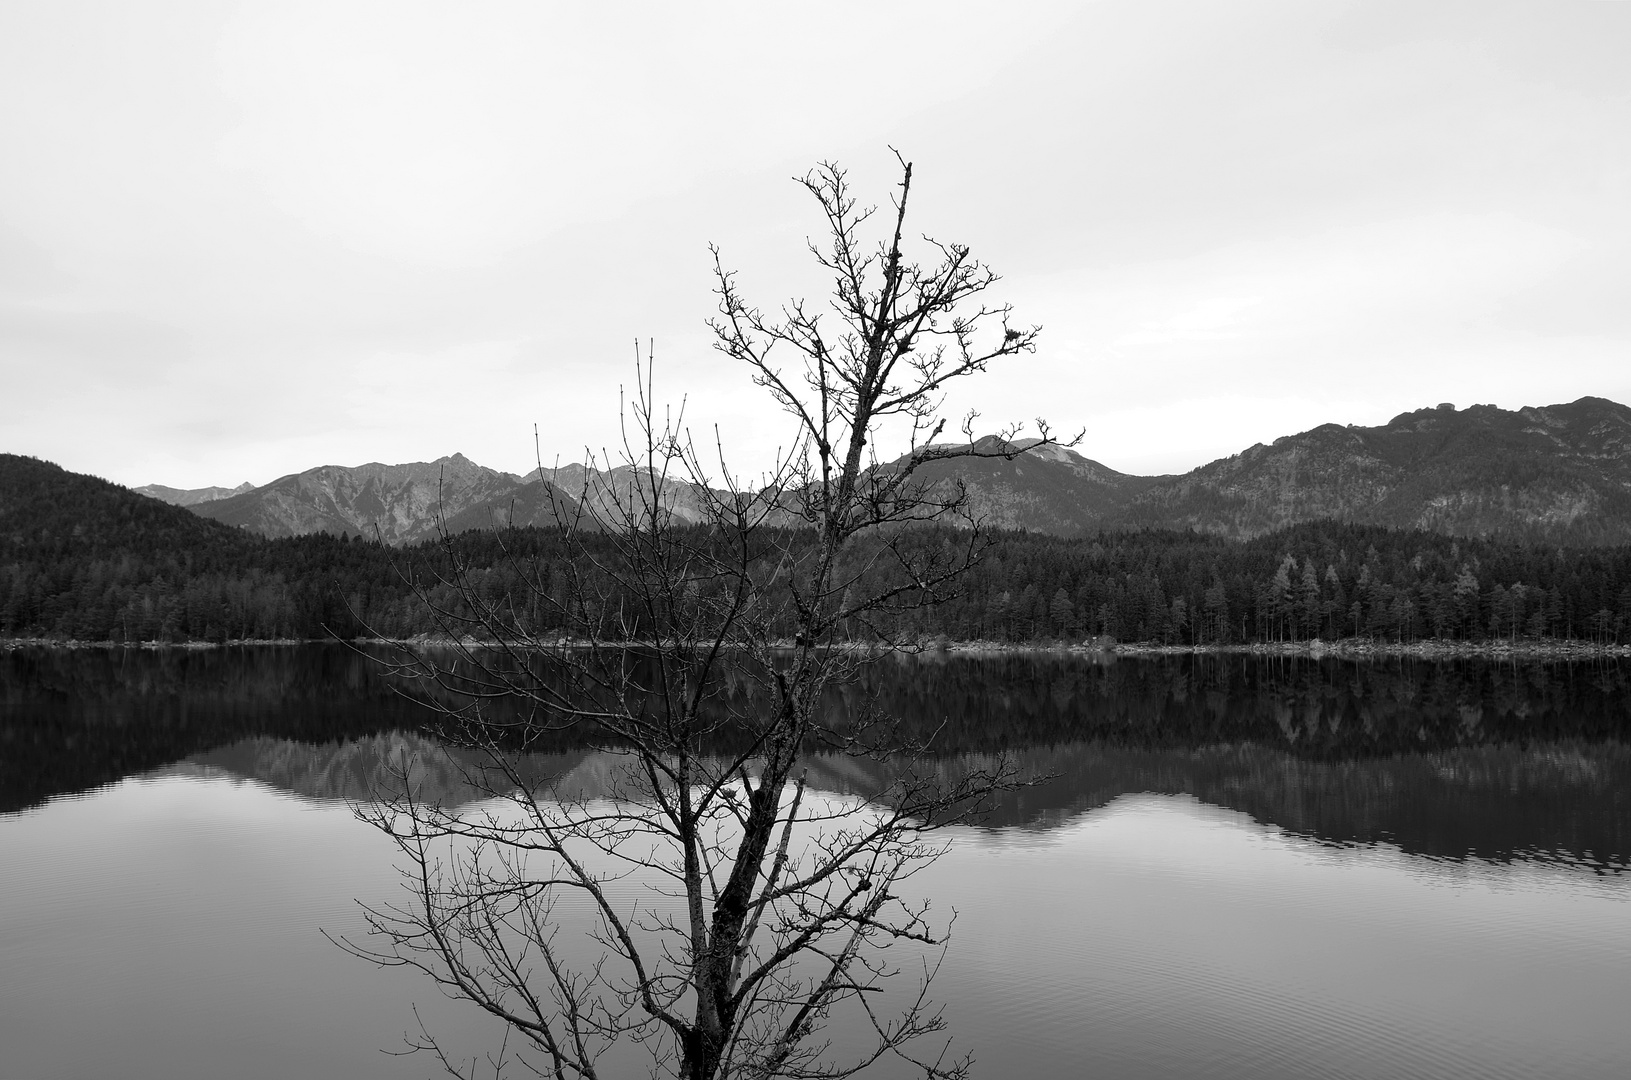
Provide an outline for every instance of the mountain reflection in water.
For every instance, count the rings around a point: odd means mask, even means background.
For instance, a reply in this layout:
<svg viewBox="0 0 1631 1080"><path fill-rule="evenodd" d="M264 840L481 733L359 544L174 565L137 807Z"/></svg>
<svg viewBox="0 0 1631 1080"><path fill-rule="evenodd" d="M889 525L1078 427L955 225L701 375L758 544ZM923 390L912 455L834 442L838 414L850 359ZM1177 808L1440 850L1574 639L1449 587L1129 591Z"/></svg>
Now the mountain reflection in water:
<svg viewBox="0 0 1631 1080"><path fill-rule="evenodd" d="M1408 853L1436 858L1547 861L1600 873L1624 871L1631 861L1631 669L1617 663L1368 662L1231 657L1183 657L1092 663L1059 655L885 659L859 683L834 690L830 704L836 718L871 701L926 729L940 726L940 755L923 765L948 775L1006 752L1026 775L1050 778L1004 797L984 823L986 828L1050 828L1130 793L1187 794L1297 834L1334 844L1392 843ZM17 649L0 656L0 811L15 811L143 773L223 773L257 780L308 799L365 799L391 781L392 764L413 758L420 795L456 804L476 797L464 782L465 760L423 732L427 711L386 686L369 658L339 646L302 646L183 651ZM603 795L610 764L604 751L565 742L528 765L574 796ZM888 780L876 763L816 758L810 779L822 789L867 794Z"/></svg>

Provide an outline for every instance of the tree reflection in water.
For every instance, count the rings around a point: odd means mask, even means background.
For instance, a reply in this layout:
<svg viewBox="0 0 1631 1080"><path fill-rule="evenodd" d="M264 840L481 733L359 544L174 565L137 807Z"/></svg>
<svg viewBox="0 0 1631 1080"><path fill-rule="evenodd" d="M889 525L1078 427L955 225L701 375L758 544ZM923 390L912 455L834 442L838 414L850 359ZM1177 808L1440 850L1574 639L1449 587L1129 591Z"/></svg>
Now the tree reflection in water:
<svg viewBox="0 0 1631 1080"><path fill-rule="evenodd" d="M1184 793L1302 835L1333 844L1389 842L1409 853L1439 858L1555 861L1601 874L1624 871L1631 856L1631 665L1611 662L1520 664L1473 661L1355 661L1209 656L1095 662L1046 654L1002 654L990 657L932 656L886 660L828 702L836 721L864 707L884 707L911 725L939 729L940 767L951 774L1005 750L1046 782L1004 796L985 826L1048 828L1131 792ZM452 803L466 800L458 765L421 727L427 712L383 683L368 657L338 645L190 650L10 650L0 657L0 813L153 771L226 771L313 799L366 799L395 759L418 753L423 793ZM534 761L539 773L564 774L567 788L590 796L604 769L595 748L565 741ZM810 779L827 790L864 794L887 777L823 758Z"/></svg>

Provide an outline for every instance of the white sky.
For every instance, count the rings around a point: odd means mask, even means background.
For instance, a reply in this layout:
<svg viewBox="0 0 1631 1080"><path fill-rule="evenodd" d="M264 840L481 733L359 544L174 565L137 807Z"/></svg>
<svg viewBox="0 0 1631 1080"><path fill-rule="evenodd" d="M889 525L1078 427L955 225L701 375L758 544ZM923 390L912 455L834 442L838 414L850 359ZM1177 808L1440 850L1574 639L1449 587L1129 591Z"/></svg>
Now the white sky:
<svg viewBox="0 0 1631 1080"><path fill-rule="evenodd" d="M615 438L618 386L632 377L633 339L657 339L660 394L688 397L696 430L719 424L738 468L756 469L789 429L742 372L711 351L703 321L713 312L707 243L719 242L748 296L765 306L824 292L802 245L820 226L812 200L789 179L822 158L844 162L870 202L888 198L894 144L916 163L915 226L968 245L1005 277L997 295L1044 329L1039 353L966 385L951 406L977 405L990 423L1046 415L1058 428L1087 428L1081 451L1125 472L1174 472L1325 421L1370 424L1434 403L1548 404L1589 394L1631 400L1631 2L1280 2L669 4L340 2L14 2L0 3L0 447L136 486L261 483L314 465L425 460L456 451L495 468L526 469L536 422L547 459L573 460Z"/></svg>

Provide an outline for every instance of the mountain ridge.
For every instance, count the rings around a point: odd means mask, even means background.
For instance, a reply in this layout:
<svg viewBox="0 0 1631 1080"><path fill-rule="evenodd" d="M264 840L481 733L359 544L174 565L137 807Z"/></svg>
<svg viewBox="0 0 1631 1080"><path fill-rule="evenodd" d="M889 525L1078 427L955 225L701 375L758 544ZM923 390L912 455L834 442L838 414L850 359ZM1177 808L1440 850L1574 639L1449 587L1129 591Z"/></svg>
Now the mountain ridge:
<svg viewBox="0 0 1631 1080"><path fill-rule="evenodd" d="M196 489L179 489L156 484L151 484L131 489L137 493L177 506L188 507L202 502L213 501L254 490L256 485L247 481L234 488L214 486Z"/></svg>
<svg viewBox="0 0 1631 1080"><path fill-rule="evenodd" d="M444 527L453 532L495 525L539 525L556 521L554 508L572 506L576 503L546 481L488 469L457 453L433 461L390 465L374 461L353 467L327 465L286 475L251 491L187 506L194 513L270 537L302 535L319 531L345 535L379 536L390 544L404 544L426 539Z"/></svg>
<svg viewBox="0 0 1631 1080"><path fill-rule="evenodd" d="M1586 546L1631 542L1631 408L1603 398L1583 397L1573 402L1506 410L1490 405L1428 407L1399 414L1385 424L1369 427L1328 423L1208 462L1183 474L1127 475L1058 444L1027 448L1015 457L974 457L932 462L919 475L941 495L962 484L971 514L986 525L1071 537L1106 529L1173 528L1246 539L1301 522L1325 519L1477 537L1497 536ZM629 467L596 473L580 464L523 476L491 470L455 453L432 462L317 467L229 497L184 504L194 513L272 537L320 531L381 536L394 545L425 539L441 527L454 531L500 524L549 524L588 495L588 509L604 511L610 492L627 489L638 473ZM700 520L700 501L687 485L678 485L671 509L681 521Z"/></svg>
<svg viewBox="0 0 1631 1080"><path fill-rule="evenodd" d="M1478 537L1503 535L1522 540L1594 545L1631 542L1631 407L1587 396L1574 402L1509 411L1482 404L1461 410L1445 405L1406 412L1377 427L1326 424L1222 457L1183 474L1150 477L1119 473L1064 447L1050 447L1046 456L1030 450L1011 460L983 458L936 462L923 471L932 488L944 490L959 480L965 485L971 508L993 525L1078 537L1101 529L1152 528L1187 529L1246 540L1297 523L1325 519Z"/></svg>
<svg viewBox="0 0 1631 1080"><path fill-rule="evenodd" d="M1026 531L992 531L984 552L944 603L902 607L880 631L894 640L1032 641L1094 639L1167 644L1238 644L1355 638L1406 643L1432 638L1474 643L1475 648L1554 638L1618 644L1631 636L1631 543L1593 548L1472 537L1325 520L1293 525L1245 541L1188 530L1108 530L1073 539ZM0 453L0 637L90 642L321 640L375 635L396 640L449 633L441 600L460 601L451 582L462 565L500 588L518 558L535 565L543 581L569 580L568 562L615 558L620 540L589 531L572 538L547 527L505 534L475 529L397 549L323 532L272 539L35 459ZM903 533L867 531L856 538L857 565L882 587L894 571L882 554L891 546L958 545L948 530L929 527ZM767 550L802 551L814 541L809 529L769 526ZM545 635L570 628L565 611L549 602L527 616ZM771 639L787 632L786 607L778 599L767 606ZM622 604L621 584L596 603ZM1045 456L1019 465L1032 473Z"/></svg>

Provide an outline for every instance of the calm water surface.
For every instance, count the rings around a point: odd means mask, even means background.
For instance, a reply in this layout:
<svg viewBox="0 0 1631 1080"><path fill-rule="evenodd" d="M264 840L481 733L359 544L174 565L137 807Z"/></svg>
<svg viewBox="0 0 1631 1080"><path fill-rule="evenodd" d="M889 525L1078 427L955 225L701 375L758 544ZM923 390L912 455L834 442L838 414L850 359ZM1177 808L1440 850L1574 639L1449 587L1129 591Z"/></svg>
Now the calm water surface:
<svg viewBox="0 0 1631 1080"><path fill-rule="evenodd" d="M980 1076L1141 1077L1622 1077L1631 1069L1631 672L1613 665L1357 664L1197 659L1108 663L1012 658L884 665L866 688L906 715L946 725L947 768L1006 749L1055 780L1006 800L984 827L962 830L922 885L957 914L953 947L935 989ZM398 891L388 845L350 816L395 748L432 749L414 707L383 688L365 662L338 647L198 652L9 652L0 662L0 1077L417 1077L437 1074L428 1060L387 1056L419 1014L468 1053L487 1046L493 1029L407 972L379 971L339 952L318 931L355 932L356 900L387 901ZM564 746L544 764L592 783L600 771L592 748ZM844 791L859 779L836 764L819 771L823 788ZM462 794L451 765L428 779L448 799Z"/></svg>

